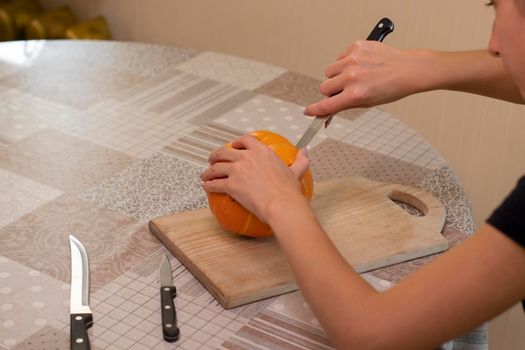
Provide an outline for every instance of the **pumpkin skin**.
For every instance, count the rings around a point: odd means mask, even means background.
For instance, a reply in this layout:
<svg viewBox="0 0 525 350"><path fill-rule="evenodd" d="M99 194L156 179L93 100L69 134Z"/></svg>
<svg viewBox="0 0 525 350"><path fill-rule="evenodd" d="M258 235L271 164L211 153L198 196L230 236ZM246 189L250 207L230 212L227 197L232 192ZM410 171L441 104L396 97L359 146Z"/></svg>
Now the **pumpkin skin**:
<svg viewBox="0 0 525 350"><path fill-rule="evenodd" d="M242 235L258 238L272 236L272 231L269 225L265 224L256 216L247 210L231 197L224 193L217 193L209 192L207 194L209 206L213 214L219 223L227 230ZM248 133L275 151L281 160L288 166L294 162L298 151L292 143L284 137L270 131L262 130ZM313 194L313 177L309 168L300 180L301 190L304 196L310 200ZM231 147L231 142L225 146Z"/></svg>

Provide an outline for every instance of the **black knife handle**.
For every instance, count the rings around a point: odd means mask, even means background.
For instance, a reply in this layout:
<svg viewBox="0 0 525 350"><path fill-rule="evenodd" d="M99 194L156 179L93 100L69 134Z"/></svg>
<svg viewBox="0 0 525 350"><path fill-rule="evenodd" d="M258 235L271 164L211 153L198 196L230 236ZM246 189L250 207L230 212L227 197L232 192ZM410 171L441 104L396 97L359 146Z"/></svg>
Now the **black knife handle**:
<svg viewBox="0 0 525 350"><path fill-rule="evenodd" d="M394 30L394 25L392 21L388 18L385 17L380 20L369 35L366 40L373 41L377 41L382 42L385 37Z"/></svg>
<svg viewBox="0 0 525 350"><path fill-rule="evenodd" d="M93 319L92 314L70 314L70 350L90 350L90 345L87 330L93 323Z"/></svg>
<svg viewBox="0 0 525 350"><path fill-rule="evenodd" d="M162 323L162 327L164 340L170 342L174 342L179 338L180 332L179 328L177 326L176 310L175 309L174 300L173 300L176 295L176 287L172 286L165 286L160 288L161 300Z"/></svg>

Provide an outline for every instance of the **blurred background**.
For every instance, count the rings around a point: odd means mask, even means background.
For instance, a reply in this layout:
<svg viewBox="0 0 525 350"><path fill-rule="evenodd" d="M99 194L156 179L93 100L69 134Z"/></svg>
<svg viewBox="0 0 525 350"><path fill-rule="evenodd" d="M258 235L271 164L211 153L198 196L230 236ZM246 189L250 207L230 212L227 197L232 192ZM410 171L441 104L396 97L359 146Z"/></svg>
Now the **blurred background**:
<svg viewBox="0 0 525 350"><path fill-rule="evenodd" d="M332 63L340 52L354 41L365 38L375 23L382 17L390 17L397 27L386 40L387 44L400 48L428 48L440 50L464 50L486 48L491 29L494 9L485 6L483 0L443 0L439 1L405 0L392 1L342 0L321 1L313 0L191 0L151 0L147 1L131 0L0 0L0 40L29 39L109 39L164 44L225 53L258 60L322 79L325 67ZM524 107L472 95L443 91L436 91L413 96L397 102L382 106L422 135L440 152L462 180L471 201L476 225L480 225L513 187L519 177L525 173L525 122ZM517 306L490 323L489 332L490 349L525 349L525 318L521 307Z"/></svg>
<svg viewBox="0 0 525 350"><path fill-rule="evenodd" d="M95 39L104 40L111 39L111 34L104 16L97 16L79 21L73 11L66 5L44 8L39 0L0 0L0 41L21 40L54 39Z"/></svg>

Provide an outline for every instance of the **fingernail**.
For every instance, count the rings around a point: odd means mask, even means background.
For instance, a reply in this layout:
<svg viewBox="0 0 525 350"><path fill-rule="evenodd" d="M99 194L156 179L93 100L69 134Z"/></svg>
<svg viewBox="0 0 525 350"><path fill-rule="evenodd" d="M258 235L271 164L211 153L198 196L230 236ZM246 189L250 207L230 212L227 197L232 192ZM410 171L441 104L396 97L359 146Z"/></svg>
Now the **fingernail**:
<svg viewBox="0 0 525 350"><path fill-rule="evenodd" d="M307 110L305 107L303 110L303 114L305 115L309 115L307 114Z"/></svg>
<svg viewBox="0 0 525 350"><path fill-rule="evenodd" d="M310 147L307 146L303 148L304 153L307 158L308 156L308 148Z"/></svg>

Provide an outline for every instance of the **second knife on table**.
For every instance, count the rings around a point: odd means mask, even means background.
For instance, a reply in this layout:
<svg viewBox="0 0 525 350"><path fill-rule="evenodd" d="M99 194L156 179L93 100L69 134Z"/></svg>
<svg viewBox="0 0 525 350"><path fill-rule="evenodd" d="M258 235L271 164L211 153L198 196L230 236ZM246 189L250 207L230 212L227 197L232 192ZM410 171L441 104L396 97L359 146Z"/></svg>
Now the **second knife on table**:
<svg viewBox="0 0 525 350"><path fill-rule="evenodd" d="M171 264L167 256L165 255L160 265L160 270L159 274L161 303L162 325L163 336L165 341L174 342L179 338L180 332L179 328L177 326L177 321L174 299L177 293L176 288L173 283Z"/></svg>

